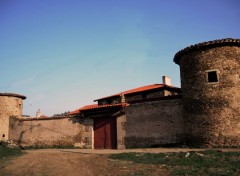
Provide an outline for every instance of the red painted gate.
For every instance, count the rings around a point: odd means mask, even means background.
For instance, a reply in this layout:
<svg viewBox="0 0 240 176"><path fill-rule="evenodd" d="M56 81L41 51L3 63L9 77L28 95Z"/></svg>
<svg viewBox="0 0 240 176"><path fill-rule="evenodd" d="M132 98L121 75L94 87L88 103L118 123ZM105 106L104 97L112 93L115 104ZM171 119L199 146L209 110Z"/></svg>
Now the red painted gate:
<svg viewBox="0 0 240 176"><path fill-rule="evenodd" d="M94 148L97 149L116 149L117 147L117 140L116 123L116 118L100 118L98 119L94 119Z"/></svg>

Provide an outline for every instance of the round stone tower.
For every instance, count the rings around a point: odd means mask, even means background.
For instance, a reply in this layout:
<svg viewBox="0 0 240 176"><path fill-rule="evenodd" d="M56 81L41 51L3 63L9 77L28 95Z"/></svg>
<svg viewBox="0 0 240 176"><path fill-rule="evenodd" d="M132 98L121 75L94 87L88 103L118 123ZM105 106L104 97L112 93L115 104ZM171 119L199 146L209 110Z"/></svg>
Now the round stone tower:
<svg viewBox="0 0 240 176"><path fill-rule="evenodd" d="M234 39L229 38L225 39L217 40L196 44L177 52L174 58L174 62L180 66L181 83L183 95L184 116L186 127L186 141L189 145L196 146L221 147L240 146L240 39Z"/></svg>
<svg viewBox="0 0 240 176"><path fill-rule="evenodd" d="M20 118L22 118L22 112L23 104L22 100L26 99L26 97L25 96L11 93L0 93L0 140L8 140L9 138L9 120L10 116L14 116Z"/></svg>

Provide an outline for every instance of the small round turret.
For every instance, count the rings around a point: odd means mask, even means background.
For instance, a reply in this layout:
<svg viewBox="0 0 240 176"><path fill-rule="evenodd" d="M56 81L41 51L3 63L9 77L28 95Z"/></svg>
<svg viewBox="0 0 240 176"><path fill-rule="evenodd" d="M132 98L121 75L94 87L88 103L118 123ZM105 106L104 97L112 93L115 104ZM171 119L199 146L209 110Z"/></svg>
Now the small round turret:
<svg viewBox="0 0 240 176"><path fill-rule="evenodd" d="M0 140L8 140L9 130L9 118L12 116L19 117L17 118L22 118L22 112L23 104L22 100L26 99L26 97L22 95L10 93L0 93Z"/></svg>
<svg viewBox="0 0 240 176"><path fill-rule="evenodd" d="M225 147L232 146L240 146L240 39L234 39L228 38L226 39L216 40L197 44L186 48L177 53L174 58L174 62L180 66L181 82L183 98L185 125L186 123L186 128L187 144L195 146L210 146L214 147L225 146Z"/></svg>

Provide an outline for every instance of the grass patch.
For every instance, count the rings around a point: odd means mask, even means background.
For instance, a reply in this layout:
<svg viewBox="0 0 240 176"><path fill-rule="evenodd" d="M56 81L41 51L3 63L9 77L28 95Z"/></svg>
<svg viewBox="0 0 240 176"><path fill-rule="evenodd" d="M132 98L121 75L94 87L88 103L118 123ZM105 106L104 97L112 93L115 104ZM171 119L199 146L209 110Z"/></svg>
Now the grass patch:
<svg viewBox="0 0 240 176"><path fill-rule="evenodd" d="M22 153L21 149L17 147L15 147L11 148L7 147L7 143L0 141L0 160L2 160L8 157L21 155Z"/></svg>
<svg viewBox="0 0 240 176"><path fill-rule="evenodd" d="M179 176L186 175L194 175L228 176L226 175L236 176L240 175L240 152L230 152L208 151L203 152L199 152L179 153L161 153L157 154L143 153L133 153L113 154L109 156L112 159L131 161L136 163L151 164L161 165L165 165L168 171L173 175Z"/></svg>

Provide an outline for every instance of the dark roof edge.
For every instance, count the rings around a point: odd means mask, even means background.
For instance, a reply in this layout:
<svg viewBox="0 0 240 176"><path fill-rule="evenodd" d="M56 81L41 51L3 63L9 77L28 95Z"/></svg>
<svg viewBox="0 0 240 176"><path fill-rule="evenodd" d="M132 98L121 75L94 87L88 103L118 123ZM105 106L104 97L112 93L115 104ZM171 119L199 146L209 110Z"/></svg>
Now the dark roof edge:
<svg viewBox="0 0 240 176"><path fill-rule="evenodd" d="M162 87L157 87L150 89L144 90L133 92L127 93L121 92L117 94L112 95L97 99L94 100L94 102L101 100L107 99L115 97L120 97L122 95L129 95L136 94L140 92L144 92L153 90L158 89L170 88L171 89L178 89L180 90L181 88L165 84L160 84L164 86ZM143 85L142 87L144 87Z"/></svg>
<svg viewBox="0 0 240 176"><path fill-rule="evenodd" d="M0 96L8 96L15 97L23 99L23 100L27 98L26 96L18 94L12 93L0 93Z"/></svg>
<svg viewBox="0 0 240 176"><path fill-rule="evenodd" d="M107 97L100 98L93 100L95 102L101 100L107 99L115 97L120 97L122 95L118 94L114 94L116 95L105 96Z"/></svg>
<svg viewBox="0 0 240 176"><path fill-rule="evenodd" d="M210 41L204 42L189 46L177 52L174 57L173 61L177 64L179 64L179 62L182 56L183 55L187 52L191 51L195 51L200 49L213 47L218 46L225 46L227 45L232 46L232 45L236 46L240 46L240 39L226 38L222 39L221 39Z"/></svg>
<svg viewBox="0 0 240 176"><path fill-rule="evenodd" d="M102 109L108 109L115 108L124 107L128 105L127 103L121 103L117 104L113 104L99 105L95 107L91 108L84 109L80 110L80 113L84 111L93 111L99 109L97 110Z"/></svg>

